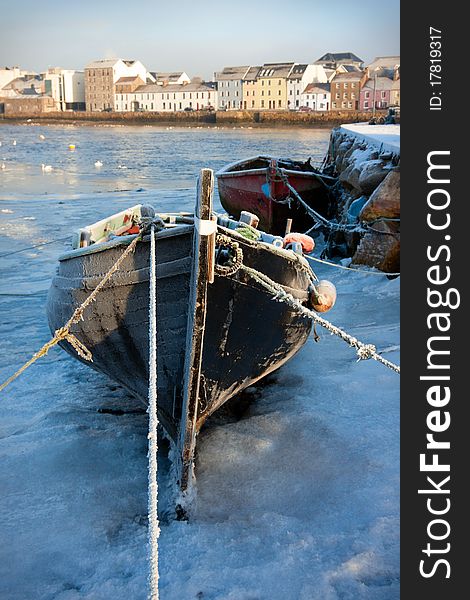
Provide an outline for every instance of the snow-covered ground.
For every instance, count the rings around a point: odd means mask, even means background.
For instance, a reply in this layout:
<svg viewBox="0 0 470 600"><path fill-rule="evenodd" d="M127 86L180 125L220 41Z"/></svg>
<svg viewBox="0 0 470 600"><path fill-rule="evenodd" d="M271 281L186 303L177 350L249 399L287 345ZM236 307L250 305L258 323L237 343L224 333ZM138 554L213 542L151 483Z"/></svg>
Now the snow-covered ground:
<svg viewBox="0 0 470 600"><path fill-rule="evenodd" d="M159 462L160 510L160 596L162 600L393 600L399 598L399 377L375 361L357 363L354 350L322 330L320 343L310 339L303 350L264 384L243 394L241 413L216 415L198 438L197 492L188 523L172 519L170 464L167 445L161 439ZM53 349L0 395L0 598L11 600L142 599L146 598L147 417L140 404L111 382L57 349ZM63 241L4 257L15 250L67 236L74 229L135 202L147 201L164 210L193 208L195 176L202 166L218 169L226 162L263 152L286 156L322 158L329 137L325 130L169 130L153 128L93 128L0 126L0 163L7 164L0 174L0 382L4 380L50 337L44 312L47 291ZM399 280L318 266L317 274L336 283L339 300L327 317L363 341L376 344L392 362L399 362ZM42 172L41 163L53 165L53 172ZM99 172L93 165L98 158L104 163ZM75 152L67 151L68 143L76 144Z"/></svg>
<svg viewBox="0 0 470 600"><path fill-rule="evenodd" d="M384 125L370 125L367 123L357 123L353 124L342 125L340 129L353 135L358 138L378 147L383 151L388 151L396 154L400 154L400 124L392 125L393 124Z"/></svg>

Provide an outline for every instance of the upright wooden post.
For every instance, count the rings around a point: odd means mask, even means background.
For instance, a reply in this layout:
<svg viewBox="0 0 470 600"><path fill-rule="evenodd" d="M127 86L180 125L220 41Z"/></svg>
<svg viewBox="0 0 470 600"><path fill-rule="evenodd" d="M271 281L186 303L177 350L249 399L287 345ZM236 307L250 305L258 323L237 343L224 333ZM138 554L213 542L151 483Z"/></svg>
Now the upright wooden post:
<svg viewBox="0 0 470 600"><path fill-rule="evenodd" d="M196 442L196 427L204 336L207 306L207 286L213 279L213 265L215 250L215 239L217 226L212 214L212 201L214 182L213 170L208 169L202 169L198 180L197 195L197 201L195 211L193 242L193 259L190 289L184 375L182 414L179 438L177 470L180 486L183 491L187 489L191 478Z"/></svg>

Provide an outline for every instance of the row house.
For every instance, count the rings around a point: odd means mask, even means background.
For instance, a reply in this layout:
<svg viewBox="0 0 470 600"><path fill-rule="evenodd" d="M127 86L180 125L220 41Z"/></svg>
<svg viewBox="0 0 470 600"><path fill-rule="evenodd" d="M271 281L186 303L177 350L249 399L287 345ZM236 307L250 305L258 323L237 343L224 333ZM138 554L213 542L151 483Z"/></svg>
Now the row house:
<svg viewBox="0 0 470 600"><path fill-rule="evenodd" d="M49 70L42 75L45 83L45 94L50 95L54 100L57 110L61 111L70 110L85 110L85 76L84 71L67 70L56 67L48 69Z"/></svg>
<svg viewBox="0 0 470 600"><path fill-rule="evenodd" d="M123 77L134 77L139 76L141 80L147 83L149 81L154 82L155 78L149 74L143 64L139 61L116 59L107 59L90 62L85 69L85 98L87 111L109 111L113 110L115 103L114 99L116 82Z"/></svg>
<svg viewBox="0 0 470 600"><path fill-rule="evenodd" d="M390 95L390 102L391 106L398 107L400 106L400 79L399 77L393 81L391 90Z"/></svg>
<svg viewBox="0 0 470 600"><path fill-rule="evenodd" d="M242 87L243 99L243 110L253 110L255 107L255 91L257 80L258 73L260 72L261 68L260 66L251 66L248 70L243 79Z"/></svg>
<svg viewBox="0 0 470 600"><path fill-rule="evenodd" d="M352 71L354 72L339 73L335 75L330 84L331 100L331 110L345 110L350 111L359 110L360 100L360 92L367 78L366 74L360 71Z"/></svg>
<svg viewBox="0 0 470 600"><path fill-rule="evenodd" d="M386 109L392 104L391 99L391 92L393 84L393 79L386 77L378 77L376 76L367 80L360 92L360 110L367 111L374 109Z"/></svg>
<svg viewBox="0 0 470 600"><path fill-rule="evenodd" d="M296 109L302 106L301 95L307 85L314 82L321 83L326 83L328 79L327 73L322 65L304 64L294 64L292 69L287 78L287 108L292 109Z"/></svg>
<svg viewBox="0 0 470 600"><path fill-rule="evenodd" d="M218 92L218 110L238 110L243 109L244 105L243 100L243 86L244 78L250 69L250 66L237 66L233 67L225 67L222 71L214 73L214 79L216 83Z"/></svg>
<svg viewBox="0 0 470 600"><path fill-rule="evenodd" d="M331 103L330 83L309 83L300 96L300 105L308 108L314 111L329 111Z"/></svg>
<svg viewBox="0 0 470 600"><path fill-rule="evenodd" d="M135 89L131 92L126 92L116 93L115 104L115 110L119 112L141 111L160 112L171 112L189 110L199 110L217 106L217 92L215 88L209 85L202 83L191 83L184 85L175 84L164 86L155 83L143 85Z"/></svg>
<svg viewBox="0 0 470 600"><path fill-rule="evenodd" d="M293 68L295 63L267 63L260 67L252 67L245 77L243 83L243 96L244 108L251 110L278 110L287 109L287 79ZM257 76L253 75L257 69Z"/></svg>

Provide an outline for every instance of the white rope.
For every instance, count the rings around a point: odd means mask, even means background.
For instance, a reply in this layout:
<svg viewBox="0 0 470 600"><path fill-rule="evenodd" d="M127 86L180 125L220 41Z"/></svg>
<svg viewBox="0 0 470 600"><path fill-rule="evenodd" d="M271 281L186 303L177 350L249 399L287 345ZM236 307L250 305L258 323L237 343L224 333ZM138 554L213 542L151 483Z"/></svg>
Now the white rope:
<svg viewBox="0 0 470 600"><path fill-rule="evenodd" d="M159 596L158 587L159 574L158 565L158 540L160 532L157 509L158 505L157 460L158 443L157 436L158 417L157 412L157 327L156 312L157 308L156 287L156 260L155 237L155 227L152 223L150 237L150 262L149 285L149 405L148 410L149 414L148 455L149 464L148 469L148 509L149 531L149 585L150 589L149 596L150 600L158 600Z"/></svg>
<svg viewBox="0 0 470 600"><path fill-rule="evenodd" d="M264 274L252 268L243 265L239 267L273 295L273 300L284 302L307 318L312 320L343 340L356 349L358 361L372 358L399 374L401 370L399 366L385 359L376 351L376 347L371 344L365 344L331 323L303 305L290 294L286 292L282 286L274 281Z"/></svg>
<svg viewBox="0 0 470 600"><path fill-rule="evenodd" d="M400 276L400 273L392 273L375 271L365 270L354 268L349 267L330 262L319 258L304 254L304 258L323 264L340 269L351 271L361 274L369 275L390 276Z"/></svg>

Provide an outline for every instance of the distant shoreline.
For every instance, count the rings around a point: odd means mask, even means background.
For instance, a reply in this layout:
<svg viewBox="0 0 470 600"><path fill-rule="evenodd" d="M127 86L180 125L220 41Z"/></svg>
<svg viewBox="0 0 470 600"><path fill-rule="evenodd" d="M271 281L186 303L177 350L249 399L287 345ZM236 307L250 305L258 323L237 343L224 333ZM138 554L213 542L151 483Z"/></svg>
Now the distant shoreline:
<svg viewBox="0 0 470 600"><path fill-rule="evenodd" d="M90 126L131 125L148 126L199 127L217 127L231 126L264 128L271 127L332 128L347 123L353 123L369 121L372 115L371 113L344 111L330 112L315 112L261 111L257 112L247 111L235 111L152 113L148 112L138 113L105 113L71 112L53 112L34 114L0 114L0 124L23 124L32 125L67 124ZM386 111L377 111L376 115L385 115Z"/></svg>

